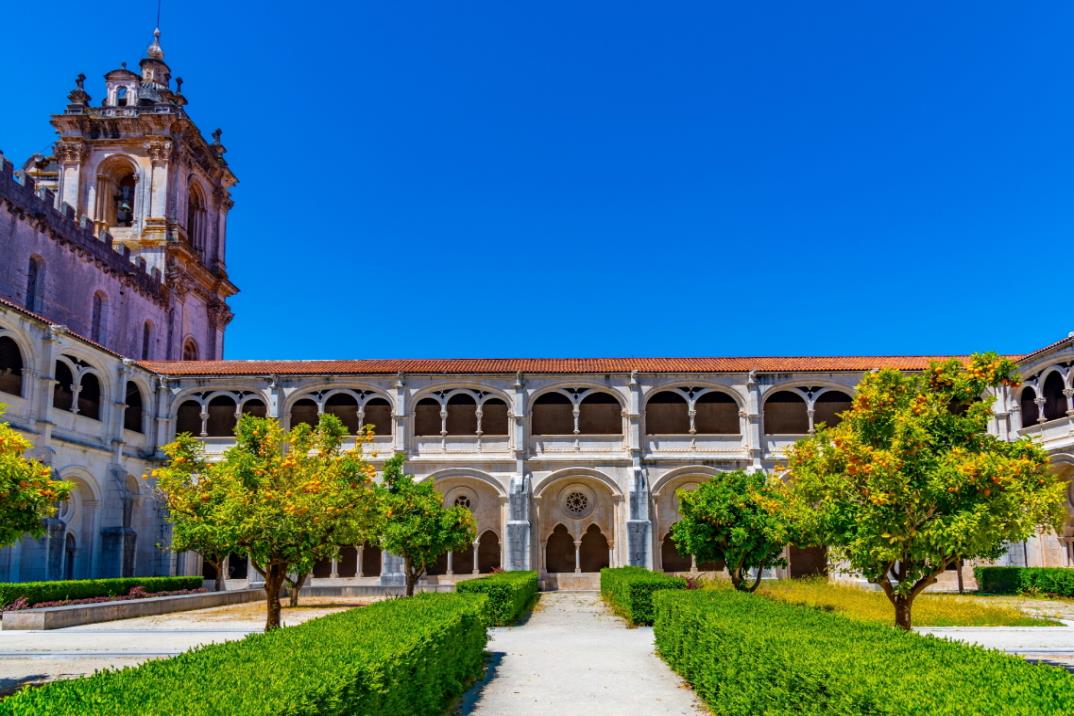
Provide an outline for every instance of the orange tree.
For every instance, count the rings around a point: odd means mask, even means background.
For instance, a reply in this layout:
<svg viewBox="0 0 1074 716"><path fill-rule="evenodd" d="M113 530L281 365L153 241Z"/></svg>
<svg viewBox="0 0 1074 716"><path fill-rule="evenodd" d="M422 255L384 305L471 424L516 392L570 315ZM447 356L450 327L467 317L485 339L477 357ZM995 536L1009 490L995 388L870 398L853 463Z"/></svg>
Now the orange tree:
<svg viewBox="0 0 1074 716"><path fill-rule="evenodd" d="M52 480L49 467L24 455L33 446L27 439L4 422L0 422L0 548L12 544L26 532L37 538L44 534L44 520L56 514L57 503L67 498L71 489L71 483ZM0 405L0 416L4 406Z"/></svg>
<svg viewBox="0 0 1074 716"><path fill-rule="evenodd" d="M217 462L206 461L200 441L181 438L168 448L171 459L156 474L169 505L195 500L211 507L191 520L189 509L171 512L177 535L188 529L214 534L211 539L249 555L252 566L263 576L267 607L266 631L280 627L280 591L289 574L307 575L315 562L340 544L357 544L373 537L378 514L373 479L376 469L364 458L362 448L373 436L368 430L357 437L353 448L344 449L346 429L336 416L324 414L315 429L303 423L288 432L274 419L242 415L235 429L236 444Z"/></svg>
<svg viewBox="0 0 1074 716"><path fill-rule="evenodd" d="M678 491L681 519L672 526L672 537L680 553L693 555L698 561L719 561L725 563L735 590L752 592L759 586L763 569L784 565L783 550L788 540L788 530L780 481L762 471L750 472L736 470L719 473L692 491L682 490ZM750 572L755 573L750 584Z"/></svg>
<svg viewBox="0 0 1074 716"><path fill-rule="evenodd" d="M1063 518L1063 484L1049 468L1046 452L1026 438L1009 443L987 433L994 387L1016 385L1019 379L1012 362L990 353L974 355L966 365L957 360L932 363L927 371L914 374L885 369L864 376L850 408L836 427L819 427L813 435L798 442L789 452L791 510L798 528L817 544L826 544L834 556L883 590L894 607L896 626L911 628L913 599L959 559L995 559L1002 553L1004 543L1026 539L1040 525L1056 526Z"/></svg>
<svg viewBox="0 0 1074 716"><path fill-rule="evenodd" d="M476 524L470 510L460 506L444 507L442 494L436 490L431 480L417 482L403 471L405 456L400 453L389 459L385 466L380 491L380 502L382 518L380 544L387 551L402 557L407 596L412 596L417 581L436 560L448 551L470 547L476 537Z"/></svg>

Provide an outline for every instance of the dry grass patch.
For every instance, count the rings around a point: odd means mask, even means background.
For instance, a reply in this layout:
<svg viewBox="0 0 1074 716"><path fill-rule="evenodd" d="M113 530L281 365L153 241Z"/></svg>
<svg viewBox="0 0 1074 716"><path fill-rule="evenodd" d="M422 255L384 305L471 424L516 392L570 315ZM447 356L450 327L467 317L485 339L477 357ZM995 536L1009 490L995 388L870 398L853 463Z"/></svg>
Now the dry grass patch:
<svg viewBox="0 0 1074 716"><path fill-rule="evenodd" d="M857 621L887 624L894 624L894 609L882 591L833 583L820 579L768 580L762 583L757 593L787 603L807 606L836 613ZM935 593L925 593L915 599L913 607L913 626L1063 626L1060 621L1028 614L1015 606L988 603L991 598ZM731 588L728 581L709 583L714 588Z"/></svg>

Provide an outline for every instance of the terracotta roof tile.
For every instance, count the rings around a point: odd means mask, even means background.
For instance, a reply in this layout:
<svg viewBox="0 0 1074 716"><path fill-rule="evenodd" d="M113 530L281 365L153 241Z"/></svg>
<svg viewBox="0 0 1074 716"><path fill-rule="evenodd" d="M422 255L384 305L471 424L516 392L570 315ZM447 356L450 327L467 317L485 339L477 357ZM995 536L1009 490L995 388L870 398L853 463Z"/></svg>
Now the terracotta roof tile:
<svg viewBox="0 0 1074 716"><path fill-rule="evenodd" d="M534 373L566 373L585 374L642 372L647 373L717 373L757 371L762 372L858 372L881 368L916 370L925 369L931 361L946 359L952 356L834 356L830 357L709 357L687 358L539 358L517 359L400 359L269 361L263 360L176 361L144 361L139 364L151 371L171 376L290 375L331 374L335 375L408 374L508 374L517 372Z"/></svg>

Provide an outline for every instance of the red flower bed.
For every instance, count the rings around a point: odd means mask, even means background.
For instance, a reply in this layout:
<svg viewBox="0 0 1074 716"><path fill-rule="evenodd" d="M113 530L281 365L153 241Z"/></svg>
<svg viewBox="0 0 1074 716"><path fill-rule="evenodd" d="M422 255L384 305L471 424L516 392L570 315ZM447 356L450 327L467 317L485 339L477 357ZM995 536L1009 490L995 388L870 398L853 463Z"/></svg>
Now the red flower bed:
<svg viewBox="0 0 1074 716"><path fill-rule="evenodd" d="M31 605L26 598L20 598L2 608L4 612L26 609L99 603L189 594L200 593L208 591L204 588L170 591L152 592L146 592L144 588L135 586L126 595L106 596L65 600L36 602Z"/></svg>

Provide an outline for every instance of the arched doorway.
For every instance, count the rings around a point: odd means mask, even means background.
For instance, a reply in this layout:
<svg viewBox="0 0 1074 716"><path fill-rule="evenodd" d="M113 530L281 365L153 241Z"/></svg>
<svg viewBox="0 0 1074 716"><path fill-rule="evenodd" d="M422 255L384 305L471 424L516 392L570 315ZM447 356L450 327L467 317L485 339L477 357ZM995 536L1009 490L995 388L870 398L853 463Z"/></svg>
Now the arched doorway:
<svg viewBox="0 0 1074 716"><path fill-rule="evenodd" d="M563 524L557 524L546 541L545 552L545 570L550 573L574 572L576 564L575 544L572 536Z"/></svg>
<svg viewBox="0 0 1074 716"><path fill-rule="evenodd" d="M501 551L499 538L493 531L488 530L481 535L478 548L478 567L480 573L489 573L501 567Z"/></svg>
<svg viewBox="0 0 1074 716"><path fill-rule="evenodd" d="M580 546L578 560L581 572L597 572L610 565L610 551L609 542L596 524L591 524L583 535Z"/></svg>
<svg viewBox="0 0 1074 716"><path fill-rule="evenodd" d="M692 560L690 556L680 554L669 530L665 536L661 545L661 563L663 571L668 572L686 572L691 570L692 564Z"/></svg>

